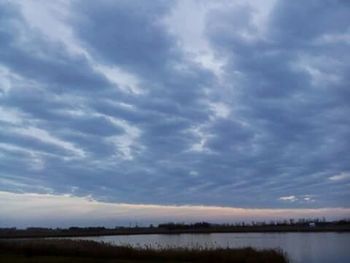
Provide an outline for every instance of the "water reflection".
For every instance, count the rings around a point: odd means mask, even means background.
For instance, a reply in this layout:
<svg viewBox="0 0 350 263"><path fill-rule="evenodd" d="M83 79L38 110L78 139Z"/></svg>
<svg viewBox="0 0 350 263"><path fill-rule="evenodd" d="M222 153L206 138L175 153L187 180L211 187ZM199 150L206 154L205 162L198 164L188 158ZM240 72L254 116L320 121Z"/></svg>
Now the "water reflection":
<svg viewBox="0 0 350 263"><path fill-rule="evenodd" d="M350 262L350 251L349 247L350 241L350 233L226 233L214 234L190 234L168 235L141 235L119 236L86 237L81 239L86 239L106 242L119 245L124 244L135 246L169 247L229 247L236 248L249 246L260 249L267 248L274 248L281 249L286 252L293 263L346 263Z"/></svg>

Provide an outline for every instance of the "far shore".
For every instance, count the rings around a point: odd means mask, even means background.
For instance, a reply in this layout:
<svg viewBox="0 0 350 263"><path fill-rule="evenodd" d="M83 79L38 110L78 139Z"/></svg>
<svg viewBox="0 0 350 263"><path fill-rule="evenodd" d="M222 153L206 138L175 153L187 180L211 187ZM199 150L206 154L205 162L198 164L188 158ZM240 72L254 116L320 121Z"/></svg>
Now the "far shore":
<svg viewBox="0 0 350 263"><path fill-rule="evenodd" d="M118 227L114 228L94 227L83 228L77 227L73 227L66 229L32 228L22 229L9 228L0 228L0 239L19 238L38 238L71 237L105 236L118 235L136 235L159 234L200 234L223 233L277 233L300 232L308 233L309 232L350 232L350 224L323 225L279 225L243 226L234 226L216 225L193 227L190 226L176 227L177 225L150 227Z"/></svg>

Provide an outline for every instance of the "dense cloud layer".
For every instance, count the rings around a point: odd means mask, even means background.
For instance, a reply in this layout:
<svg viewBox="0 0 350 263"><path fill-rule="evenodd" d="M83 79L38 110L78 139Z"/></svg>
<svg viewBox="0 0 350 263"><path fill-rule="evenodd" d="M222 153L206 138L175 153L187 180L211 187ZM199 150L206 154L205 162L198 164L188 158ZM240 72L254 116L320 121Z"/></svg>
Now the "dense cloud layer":
<svg viewBox="0 0 350 263"><path fill-rule="evenodd" d="M54 1L0 1L0 190L12 192L90 195L98 200L126 203L213 205L257 208L312 207L349 207L350 167L350 88L350 29L349 25L350 7L348 1L333 0L305 1L255 1L147 1Z"/></svg>

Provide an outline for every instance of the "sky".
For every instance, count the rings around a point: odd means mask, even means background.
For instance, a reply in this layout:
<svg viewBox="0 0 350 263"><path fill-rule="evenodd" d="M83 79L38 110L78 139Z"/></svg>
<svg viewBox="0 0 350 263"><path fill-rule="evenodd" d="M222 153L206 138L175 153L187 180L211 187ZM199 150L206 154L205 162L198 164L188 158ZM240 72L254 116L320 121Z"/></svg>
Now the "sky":
<svg viewBox="0 0 350 263"><path fill-rule="evenodd" d="M217 1L201 0L148 1L144 0L56 0L0 0L0 226L31 226L106 225L149 222L206 220L228 222L240 220L312 217L342 218L350 215L350 2L346 0L221 0Z"/></svg>

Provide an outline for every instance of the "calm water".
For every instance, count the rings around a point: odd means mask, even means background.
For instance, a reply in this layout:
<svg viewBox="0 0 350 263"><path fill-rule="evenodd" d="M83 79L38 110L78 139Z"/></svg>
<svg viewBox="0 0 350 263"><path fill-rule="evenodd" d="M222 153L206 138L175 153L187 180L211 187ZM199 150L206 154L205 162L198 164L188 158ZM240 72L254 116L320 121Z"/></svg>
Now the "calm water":
<svg viewBox="0 0 350 263"><path fill-rule="evenodd" d="M249 246L260 249L263 248L279 248L286 252L293 263L350 263L350 233L224 233L214 234L190 234L168 235L141 235L119 236L106 236L78 238L107 242L115 244L128 244L134 246L152 246L156 248L160 246L183 247L194 247L198 246L215 247L229 247L236 248Z"/></svg>

